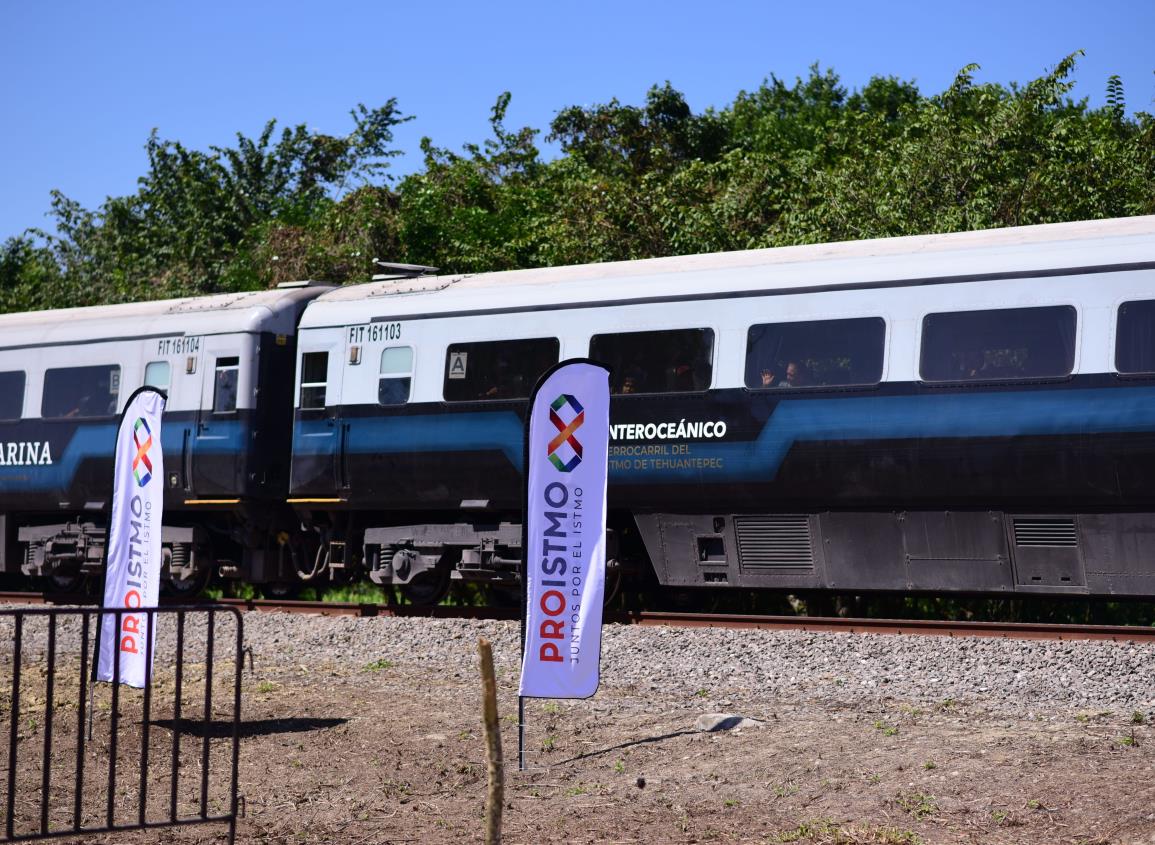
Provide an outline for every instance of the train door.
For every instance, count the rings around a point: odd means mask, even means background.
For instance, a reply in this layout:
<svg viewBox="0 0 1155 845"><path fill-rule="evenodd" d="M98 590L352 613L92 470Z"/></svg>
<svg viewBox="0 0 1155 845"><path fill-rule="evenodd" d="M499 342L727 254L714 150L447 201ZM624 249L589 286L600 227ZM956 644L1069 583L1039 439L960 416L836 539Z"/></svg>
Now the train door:
<svg viewBox="0 0 1155 845"><path fill-rule="evenodd" d="M252 409L248 398L251 394L253 354L253 339L246 334L206 336L200 361L201 389L196 425L191 444L190 465L191 492L198 498L237 498L243 493L246 468L247 436Z"/></svg>
<svg viewBox="0 0 1155 845"><path fill-rule="evenodd" d="M174 423L180 427L180 462L177 468L179 495L186 499L195 497L193 482L193 450L200 417L201 381L205 364L201 348L201 339L197 338L195 344L186 348L182 345L174 357L176 366L172 370L169 399L166 408L166 424L171 427Z"/></svg>
<svg viewBox="0 0 1155 845"><path fill-rule="evenodd" d="M353 377L364 375L361 367L364 350L349 329L344 329L341 347L341 354L334 363L335 380L333 388L329 395L337 432L337 464L335 470L338 489L342 498L346 497L351 485L350 452L350 440L353 422L345 416L344 407L349 404L349 396L360 396L360 379ZM349 369L356 366L357 370Z"/></svg>
<svg viewBox="0 0 1155 845"><path fill-rule="evenodd" d="M337 330L309 334L301 338L298 366L298 384L297 405L300 422L294 468L294 489L300 484L318 493L324 491L343 491L348 485L347 444L348 428L342 419L341 404L344 363L348 352L343 332Z"/></svg>

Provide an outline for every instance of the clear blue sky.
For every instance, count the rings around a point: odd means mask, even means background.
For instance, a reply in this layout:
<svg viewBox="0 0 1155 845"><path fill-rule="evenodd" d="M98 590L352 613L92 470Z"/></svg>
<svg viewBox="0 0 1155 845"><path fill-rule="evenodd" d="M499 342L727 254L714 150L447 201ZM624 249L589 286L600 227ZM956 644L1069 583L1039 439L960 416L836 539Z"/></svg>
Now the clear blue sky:
<svg viewBox="0 0 1155 845"><path fill-rule="evenodd" d="M560 107L609 101L640 103L650 85L668 80L686 95L694 110L728 104L739 90L756 88L770 73L791 81L816 61L835 70L851 88L879 74L916 81L924 93L938 93L969 61L981 64L978 81L1025 82L1040 75L1069 53L1083 48L1074 94L1102 105L1108 75L1122 75L1130 110L1155 111L1155 0L907 2L689 2L637 3L597 0L568 4L533 2L478 3L298 2L290 0L67 2L63 0L0 0L0 241L31 226L44 226L52 187L93 208L109 195L130 194L147 164L142 147L151 129L194 148L231 144L237 131L256 135L269 117L342 135L352 126L346 112L358 101L373 107L396 95L402 110L417 117L397 135L396 174L420 168L419 137L453 149L486 138L489 109L502 90L513 92L507 125L545 128Z"/></svg>

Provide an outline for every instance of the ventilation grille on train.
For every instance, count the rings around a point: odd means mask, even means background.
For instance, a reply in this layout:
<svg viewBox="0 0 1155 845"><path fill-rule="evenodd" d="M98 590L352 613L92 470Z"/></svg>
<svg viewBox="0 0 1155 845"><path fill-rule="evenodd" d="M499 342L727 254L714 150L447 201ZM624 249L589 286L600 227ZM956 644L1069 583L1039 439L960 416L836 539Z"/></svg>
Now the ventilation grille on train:
<svg viewBox="0 0 1155 845"><path fill-rule="evenodd" d="M756 569L782 571L813 570L814 560L809 519L808 515L759 515L755 516L741 516L734 519L740 564L743 569Z"/></svg>
<svg viewBox="0 0 1155 845"><path fill-rule="evenodd" d="M1045 519L1016 519L1013 523L1015 545L1019 547L1054 547L1075 548L1078 544L1076 525L1073 518Z"/></svg>

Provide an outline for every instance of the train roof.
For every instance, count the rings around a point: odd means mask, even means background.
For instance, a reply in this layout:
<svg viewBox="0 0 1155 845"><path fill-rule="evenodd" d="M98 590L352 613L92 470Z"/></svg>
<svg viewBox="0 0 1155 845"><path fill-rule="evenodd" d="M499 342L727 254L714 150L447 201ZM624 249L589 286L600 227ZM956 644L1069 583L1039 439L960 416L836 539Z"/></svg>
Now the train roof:
<svg viewBox="0 0 1155 845"><path fill-rule="evenodd" d="M293 333L300 304L316 297L330 286L301 282L293 287L174 299L7 314L0 315L0 349L17 345L64 343L100 339L168 335L198 335L243 332L262 332Z"/></svg>
<svg viewBox="0 0 1155 845"><path fill-rule="evenodd" d="M1126 218L786 247L466 275L430 276L346 286L325 293L309 306L301 322L302 327L360 323L373 316L395 319L545 306L619 303L753 290L804 290L868 284L886 285L964 276L992 277L1035 272L1051 274L1064 269L1155 262L1155 215Z"/></svg>

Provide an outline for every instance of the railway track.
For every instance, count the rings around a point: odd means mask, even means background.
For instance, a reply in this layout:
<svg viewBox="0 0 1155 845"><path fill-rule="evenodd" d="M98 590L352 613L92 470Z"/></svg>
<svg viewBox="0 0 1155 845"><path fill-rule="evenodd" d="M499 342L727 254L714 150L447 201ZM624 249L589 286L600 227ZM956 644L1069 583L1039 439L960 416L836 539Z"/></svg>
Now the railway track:
<svg viewBox="0 0 1155 845"><path fill-rule="evenodd" d="M1064 641L1083 640L1107 640L1121 642L1155 642L1155 627L1088 625L1037 623L961 622L938 620L910 620L744 615L703 613L647 611L606 614L607 623L793 631L813 633L864 633L921 636L984 637ZM419 607L415 606L262 599L221 599L213 603L253 612L290 612L334 616L506 620L515 620L520 617L517 609L463 606ZM20 592L0 592L0 603L69 604L69 597Z"/></svg>

